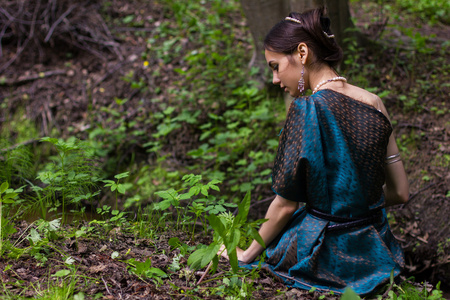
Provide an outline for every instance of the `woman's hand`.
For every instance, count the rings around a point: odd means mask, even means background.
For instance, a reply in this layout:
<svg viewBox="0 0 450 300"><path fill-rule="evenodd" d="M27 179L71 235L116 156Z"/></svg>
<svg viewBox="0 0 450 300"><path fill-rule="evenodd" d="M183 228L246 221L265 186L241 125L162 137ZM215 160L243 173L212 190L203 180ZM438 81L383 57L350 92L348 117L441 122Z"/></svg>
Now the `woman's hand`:
<svg viewBox="0 0 450 300"><path fill-rule="evenodd" d="M247 261L245 253L246 252L238 247L236 247L237 259L245 264L247 264L251 262L252 261ZM228 260L229 260L228 254L226 249L225 245L222 245L219 250L218 253L220 255Z"/></svg>
<svg viewBox="0 0 450 300"><path fill-rule="evenodd" d="M259 233L265 245L268 245L281 231L298 208L300 203L288 200L278 195L277 195L270 205L266 216L267 222L263 223L259 231ZM253 241L247 250L243 250L237 247L236 250L238 260L246 264L253 262L265 249L255 240ZM225 246L223 244L218 253L220 255L228 259L229 259Z"/></svg>

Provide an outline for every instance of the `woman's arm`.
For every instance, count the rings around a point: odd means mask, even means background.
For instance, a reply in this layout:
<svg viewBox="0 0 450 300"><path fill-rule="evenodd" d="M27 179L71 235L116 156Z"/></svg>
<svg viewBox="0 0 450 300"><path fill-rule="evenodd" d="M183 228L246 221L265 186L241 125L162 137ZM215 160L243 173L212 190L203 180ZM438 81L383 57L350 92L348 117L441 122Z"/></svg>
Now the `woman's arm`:
<svg viewBox="0 0 450 300"><path fill-rule="evenodd" d="M299 206L298 202L291 201L277 195L270 205L265 218L269 220L262 224L259 233L267 246L281 231L283 229ZM264 249L255 239L248 249L244 251L244 250L237 248L237 255L239 260L245 263L251 263ZM226 253L223 251L223 256L227 257Z"/></svg>
<svg viewBox="0 0 450 300"><path fill-rule="evenodd" d="M390 206L399 204L403 204L407 202L409 197L409 184L404 167L402 161L397 158L393 158L386 161L385 171L386 183L384 189L386 206ZM388 145L387 150L387 157L394 156L399 153L399 151L395 139L394 134L391 134Z"/></svg>
<svg viewBox="0 0 450 300"><path fill-rule="evenodd" d="M384 188L385 200L385 206L389 206L407 203L409 196L409 184L403 164L400 156L397 157L399 151L394 134L392 133L389 138L387 149L387 158L394 156L393 158L387 159L385 169L385 184ZM377 104L376 107L389 119L389 115L381 99L376 95Z"/></svg>

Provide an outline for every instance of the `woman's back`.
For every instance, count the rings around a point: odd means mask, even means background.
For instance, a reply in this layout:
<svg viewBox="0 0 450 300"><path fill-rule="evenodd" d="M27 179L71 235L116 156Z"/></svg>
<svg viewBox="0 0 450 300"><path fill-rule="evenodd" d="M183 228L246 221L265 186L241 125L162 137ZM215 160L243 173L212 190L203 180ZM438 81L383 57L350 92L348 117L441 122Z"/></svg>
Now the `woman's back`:
<svg viewBox="0 0 450 300"><path fill-rule="evenodd" d="M277 155L273 172L273 188L276 193L289 200L303 202L316 209L331 214L346 217L366 215L370 209L378 208L383 205L382 192L382 186L384 182L384 161L386 154L386 149L392 129L389 120L379 111L372 106L335 91L325 89L309 97L298 98L292 103L280 141L280 148Z"/></svg>

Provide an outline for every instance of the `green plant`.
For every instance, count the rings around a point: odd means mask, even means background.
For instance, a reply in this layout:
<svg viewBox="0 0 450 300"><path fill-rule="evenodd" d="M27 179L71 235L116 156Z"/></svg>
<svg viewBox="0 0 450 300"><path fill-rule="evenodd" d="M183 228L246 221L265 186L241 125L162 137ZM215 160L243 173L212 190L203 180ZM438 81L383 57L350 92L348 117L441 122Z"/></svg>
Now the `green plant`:
<svg viewBox="0 0 450 300"><path fill-rule="evenodd" d="M111 207L107 205L103 205L103 206L96 209L97 214L103 217L103 220L97 220L95 219L89 222L89 225L99 225L104 234L109 234L110 231L116 227L120 227L121 229L125 229L129 223L126 217L126 212L117 210L111 210ZM88 231L93 231L93 229L89 228ZM82 232L79 233L82 234Z"/></svg>
<svg viewBox="0 0 450 300"><path fill-rule="evenodd" d="M125 172L118 174L113 177L116 178L116 181L108 180L101 180L105 183L104 187L110 187L111 191L116 193L115 194L115 208L117 211L118 207L118 195L117 193L125 194L126 191L129 185L120 183L120 179L125 178L129 176L129 172Z"/></svg>
<svg viewBox="0 0 450 300"><path fill-rule="evenodd" d="M395 2L400 6L410 12L417 15L421 18L433 24L439 21L450 23L450 5L448 1L442 0L396 0Z"/></svg>
<svg viewBox="0 0 450 300"><path fill-rule="evenodd" d="M390 283L386 287L386 291L383 296L377 296L377 299L402 300L420 300L424 299L431 300L444 300L443 293L440 289L440 281L433 289L428 289L427 283L417 285L414 281L414 277L411 277L405 280L400 284L397 284L394 280L393 271L391 272Z"/></svg>
<svg viewBox="0 0 450 300"><path fill-rule="evenodd" d="M246 222L250 206L250 192L247 193L242 201L238 206L239 211L235 218L230 214L222 214L218 216L211 214L208 218L209 223L214 231L214 240L208 247L199 249L190 255L188 263L193 269L199 269L204 267L211 262L213 263L213 270L216 269L218 262L218 252L222 245L225 246L233 273L238 273L238 262L236 250L236 247L242 245L241 237L252 239L254 239L264 247L265 247L264 242L255 227L266 220L261 220L251 223Z"/></svg>
<svg viewBox="0 0 450 300"><path fill-rule="evenodd" d="M6 147L4 149L0 149L0 181L7 181L8 183L12 183L13 179L20 182L31 178L33 173L33 164L32 153L28 146L22 145L12 147L8 147L9 144L4 141L5 140L0 140L0 148Z"/></svg>
<svg viewBox="0 0 450 300"><path fill-rule="evenodd" d="M252 293L255 289L251 281L248 282L245 275L240 278L236 275L233 275L229 277L224 277L222 280L222 285L218 287L219 292L217 293L220 295L224 295L227 300L251 299Z"/></svg>
<svg viewBox="0 0 450 300"><path fill-rule="evenodd" d="M66 141L54 138L44 137L41 141L50 143L57 149L57 155L50 158L53 162L46 165L43 171L39 172L37 178L46 186L42 188L31 183L33 191L37 194L37 203L33 204L40 207L41 217L45 219L48 207L52 207L48 212L55 211L61 206L62 207L61 214L63 224L66 218L66 209L67 205L72 204L78 206L81 199L86 199L90 201L99 193L92 191L97 186L99 171L92 149L85 143L72 137Z"/></svg>
<svg viewBox="0 0 450 300"><path fill-rule="evenodd" d="M75 294L77 287L79 277L74 274L71 270L65 269L61 269L50 275L49 282L53 282L45 287L31 283L31 287L33 288L39 299L53 300L74 299L84 299L84 294L80 292Z"/></svg>
<svg viewBox="0 0 450 300"><path fill-rule="evenodd" d="M171 207L175 207L177 216L176 225L177 229L186 225L191 227L193 237L196 225L192 226L191 218L188 212L192 212L195 218L194 223L200 218L203 224L207 213L213 212L224 211L226 206L233 207L236 205L226 203L223 201L216 201L215 197L209 194L210 189L217 191L219 191L218 183L221 183L221 181L214 179L205 184L201 183L202 177L201 175L195 175L191 174L183 176L182 181L184 181L184 187L178 190L172 188L168 190L156 192L155 194L163 199L153 205L154 209L161 211L165 211ZM200 194L207 198L194 198ZM179 193L182 192L188 189L188 191L184 193ZM186 200L186 204L181 202Z"/></svg>
<svg viewBox="0 0 450 300"><path fill-rule="evenodd" d="M360 300L361 298L350 288L346 288L344 292L340 298L340 300Z"/></svg>
<svg viewBox="0 0 450 300"><path fill-rule="evenodd" d="M3 253L4 236L5 238L12 234L16 231L10 218L6 219L4 216L4 204L14 204L18 194L22 192L22 188L14 190L9 188L8 182L3 182L0 186L0 257Z"/></svg>
<svg viewBox="0 0 450 300"><path fill-rule="evenodd" d="M162 283L162 279L160 278L166 278L168 275L162 270L158 268L152 267L151 268L152 263L150 258L147 258L145 262L141 262L137 261L133 258L126 261L128 265L127 268L129 272L145 279L151 279L160 284Z"/></svg>

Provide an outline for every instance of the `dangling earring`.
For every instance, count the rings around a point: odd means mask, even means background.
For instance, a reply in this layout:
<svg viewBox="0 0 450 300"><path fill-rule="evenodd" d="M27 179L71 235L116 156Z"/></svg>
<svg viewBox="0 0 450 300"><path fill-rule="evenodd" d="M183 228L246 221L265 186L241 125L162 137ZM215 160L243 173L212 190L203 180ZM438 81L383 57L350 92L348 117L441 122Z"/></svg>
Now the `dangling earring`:
<svg viewBox="0 0 450 300"><path fill-rule="evenodd" d="M305 83L303 75L304 77L304 65L302 65L301 77L299 81L298 82L298 88L299 92L303 95L305 89L304 85Z"/></svg>

